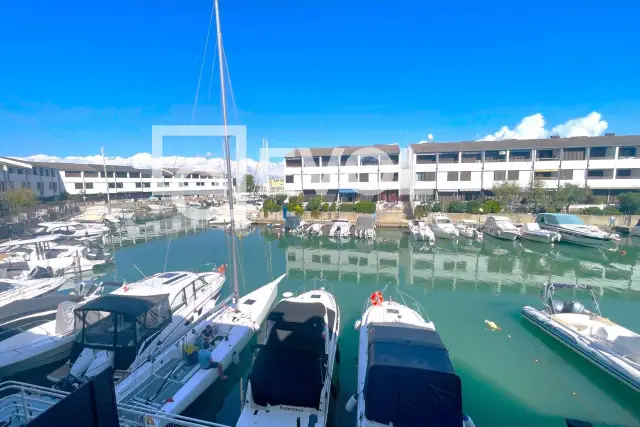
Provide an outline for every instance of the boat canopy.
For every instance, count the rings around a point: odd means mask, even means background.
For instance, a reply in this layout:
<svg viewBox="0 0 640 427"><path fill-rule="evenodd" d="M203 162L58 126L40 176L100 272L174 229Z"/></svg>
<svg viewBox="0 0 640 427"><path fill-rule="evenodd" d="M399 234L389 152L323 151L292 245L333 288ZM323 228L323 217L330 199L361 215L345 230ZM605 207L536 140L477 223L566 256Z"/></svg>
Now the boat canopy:
<svg viewBox="0 0 640 427"><path fill-rule="evenodd" d="M460 426L463 421L461 380L455 373L447 351L438 333L430 329L395 323L380 323L374 325L369 335L368 362L364 393L366 405L365 415L368 420L385 425L445 427Z"/></svg>
<svg viewBox="0 0 640 427"><path fill-rule="evenodd" d="M375 228L375 224L374 219L372 215L362 215L357 218L356 225L356 229L361 229L366 230Z"/></svg>
<svg viewBox="0 0 640 427"><path fill-rule="evenodd" d="M326 308L322 303L305 303L284 300L279 303L266 319L273 324L266 342L258 352L250 378L253 401L261 406L274 405L283 405L318 409L326 372L326 354L324 337Z"/></svg>
<svg viewBox="0 0 640 427"><path fill-rule="evenodd" d="M533 232L542 231L537 223L525 223L522 228L523 228L524 231L531 232Z"/></svg>
<svg viewBox="0 0 640 427"><path fill-rule="evenodd" d="M555 283L552 282L550 283L545 284L545 287L550 288L568 288L581 289L590 290L594 289L593 286L589 285L579 284L575 284Z"/></svg>
<svg viewBox="0 0 640 427"><path fill-rule="evenodd" d="M74 310L76 325L76 329L83 329L76 336L76 341L70 358L73 362L84 348L90 348L114 351L115 355L114 361L115 369L125 369L129 367L135 358L139 348L143 345L148 338L159 332L172 321L171 312L168 298L169 294L141 296L114 295L110 294L92 300Z"/></svg>
<svg viewBox="0 0 640 427"><path fill-rule="evenodd" d="M584 223L578 216L570 214L550 214L546 213L544 214L539 214L536 218L536 222L540 224L561 225L567 224L572 225L584 225Z"/></svg>

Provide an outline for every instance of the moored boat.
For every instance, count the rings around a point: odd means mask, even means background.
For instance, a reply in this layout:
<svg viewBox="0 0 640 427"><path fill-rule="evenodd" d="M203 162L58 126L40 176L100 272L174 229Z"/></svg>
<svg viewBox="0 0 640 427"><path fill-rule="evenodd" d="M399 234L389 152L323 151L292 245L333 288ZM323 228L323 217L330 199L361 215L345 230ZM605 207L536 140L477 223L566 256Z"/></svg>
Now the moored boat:
<svg viewBox="0 0 640 427"><path fill-rule="evenodd" d="M435 240L435 235L429 227L424 221L410 220L408 222L408 227L413 237L418 241L427 241L433 243Z"/></svg>
<svg viewBox="0 0 640 427"><path fill-rule="evenodd" d="M456 239L459 235L459 231L445 214L435 213L431 215L431 220L430 227L435 237L449 240Z"/></svg>
<svg viewBox="0 0 640 427"><path fill-rule="evenodd" d="M451 363L448 351L436 330L433 322L425 319L419 312L395 301L385 301L382 292L374 292L361 320L356 322L356 329L359 329L358 378L357 394L350 398L346 410L351 411L357 407L358 414L356 423L357 427L392 426L420 427L428 425L474 427L473 421L462 412L462 384Z"/></svg>
<svg viewBox="0 0 640 427"><path fill-rule="evenodd" d="M491 215L486 218L486 219L482 229L483 233L487 234L493 237L504 240L514 240L520 236L520 232L511 221L508 217Z"/></svg>
<svg viewBox="0 0 640 427"><path fill-rule="evenodd" d="M520 231L520 238L532 241L552 244L561 240L561 236L559 233L549 230L545 230L541 229L537 223L524 223Z"/></svg>
<svg viewBox="0 0 640 427"><path fill-rule="evenodd" d="M597 298L590 285L548 283L544 286L541 296L543 306L541 310L528 306L523 307L521 314L530 322L552 337L589 361L599 368L626 384L636 391L640 391L640 335L615 323L601 315ZM586 309L583 304L576 300L571 301L554 299L556 289L588 291L594 304L593 311Z"/></svg>
<svg viewBox="0 0 640 427"><path fill-rule="evenodd" d="M610 245L615 246L615 235L604 231L595 226L586 225L578 216L570 214L541 213L537 215L535 222L543 229L558 232L561 236L561 241L589 247L598 247Z"/></svg>
<svg viewBox="0 0 640 427"><path fill-rule="evenodd" d="M334 369L339 360L338 340L340 321L340 313L334 295L321 289L282 299L268 316L263 338L257 348L257 353L249 381L243 408L236 427L257 426L275 426L298 425L324 427L328 422L330 398L336 398L337 389L333 381L337 381L338 374L334 376Z"/></svg>
<svg viewBox="0 0 640 427"><path fill-rule="evenodd" d="M456 228L459 230L460 236L479 241L481 241L483 237L483 233L479 230L480 224L478 221L465 219L460 221L456 224Z"/></svg>

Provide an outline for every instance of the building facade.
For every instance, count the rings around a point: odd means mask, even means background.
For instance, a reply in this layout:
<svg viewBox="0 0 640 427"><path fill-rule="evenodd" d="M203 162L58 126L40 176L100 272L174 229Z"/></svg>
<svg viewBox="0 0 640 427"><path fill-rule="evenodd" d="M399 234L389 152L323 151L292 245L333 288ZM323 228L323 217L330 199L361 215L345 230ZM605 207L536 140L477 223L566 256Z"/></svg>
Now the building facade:
<svg viewBox="0 0 640 427"><path fill-rule="evenodd" d="M32 190L37 198L43 201L51 201L59 199L64 192L64 189L57 169L48 165L44 166L36 166L30 162L27 162L10 158L0 157L0 194L13 190L26 189Z"/></svg>
<svg viewBox="0 0 640 427"><path fill-rule="evenodd" d="M285 156L284 189L289 194L304 193L305 200L317 195L322 195L327 201L332 201L339 197L342 201L365 200L383 200L394 201L400 198L400 147L394 145L376 145L368 147L345 147L300 149L294 150Z"/></svg>
<svg viewBox="0 0 640 427"><path fill-rule="evenodd" d="M289 194L303 193L306 199L319 193L330 201L340 195L341 200L398 200L469 200L490 195L495 183L516 182L523 188L529 187L533 181L541 181L549 190L568 183L590 187L594 194L613 197L625 191L640 191L640 136L617 136L609 134L601 137L583 137L538 139L414 144L402 151L397 145L362 147L338 147L334 149L317 148L293 150L285 156L285 191Z"/></svg>
<svg viewBox="0 0 640 427"><path fill-rule="evenodd" d="M413 182L411 193L411 200L436 200L457 199L470 200L490 193L494 183L515 182L524 188L530 186L533 180L540 180L549 190L567 183L590 187L595 195L614 196L625 191L640 189L640 136L618 136L608 134L601 137L581 137L526 140L512 140L414 144L409 147L409 157Z"/></svg>

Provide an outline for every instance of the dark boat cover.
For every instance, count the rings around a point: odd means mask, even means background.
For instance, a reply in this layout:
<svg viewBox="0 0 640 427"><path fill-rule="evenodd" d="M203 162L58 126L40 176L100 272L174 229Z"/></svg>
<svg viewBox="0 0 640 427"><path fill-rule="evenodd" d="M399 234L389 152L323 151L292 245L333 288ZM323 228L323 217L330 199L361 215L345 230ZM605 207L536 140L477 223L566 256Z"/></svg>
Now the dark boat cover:
<svg viewBox="0 0 640 427"><path fill-rule="evenodd" d="M283 405L318 409L326 372L326 359L324 334L326 307L320 303L301 303L285 300L280 302L268 316L268 320L274 322L265 345L258 352L250 378L253 398L258 405Z"/></svg>
<svg viewBox="0 0 640 427"><path fill-rule="evenodd" d="M12 320L42 312L56 310L60 303L65 301L78 302L83 298L80 296L68 294L54 294L52 295L29 299L18 300L10 303L2 307L0 311L0 325Z"/></svg>
<svg viewBox="0 0 640 427"><path fill-rule="evenodd" d="M401 427L460 427L463 421L461 381L455 373L447 351L438 333L429 329L409 326L396 323L384 323L375 325L370 334L369 340L368 363L364 394L366 404L365 415L367 419L385 425L392 424Z"/></svg>

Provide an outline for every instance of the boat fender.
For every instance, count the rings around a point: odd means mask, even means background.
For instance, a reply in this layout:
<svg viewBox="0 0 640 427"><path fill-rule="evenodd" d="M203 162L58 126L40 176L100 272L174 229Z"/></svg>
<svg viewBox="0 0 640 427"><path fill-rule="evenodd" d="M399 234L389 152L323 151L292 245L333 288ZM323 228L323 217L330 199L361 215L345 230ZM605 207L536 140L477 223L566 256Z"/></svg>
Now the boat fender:
<svg viewBox="0 0 640 427"><path fill-rule="evenodd" d="M345 406L345 410L349 413L354 411L356 409L357 403L357 399L355 395L352 395L349 399Z"/></svg>
<svg viewBox="0 0 640 427"><path fill-rule="evenodd" d="M465 415L463 415L463 423L465 427L475 427L475 425L471 418L469 416Z"/></svg>
<svg viewBox="0 0 640 427"><path fill-rule="evenodd" d="M360 329L361 325L361 320L356 320L354 324L354 328L357 332Z"/></svg>
<svg viewBox="0 0 640 427"><path fill-rule="evenodd" d="M238 365L240 362L239 354L235 351L234 351L232 355L232 363L236 365Z"/></svg>

